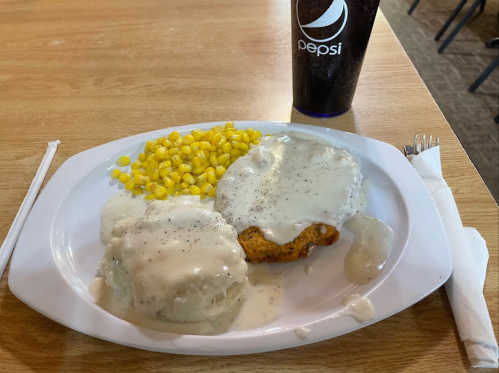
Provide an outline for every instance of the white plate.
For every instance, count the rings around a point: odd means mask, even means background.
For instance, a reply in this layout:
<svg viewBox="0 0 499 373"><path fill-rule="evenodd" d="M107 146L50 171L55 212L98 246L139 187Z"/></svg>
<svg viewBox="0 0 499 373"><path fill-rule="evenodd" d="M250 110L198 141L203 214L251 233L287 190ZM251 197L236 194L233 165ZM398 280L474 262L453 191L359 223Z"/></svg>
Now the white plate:
<svg viewBox="0 0 499 373"><path fill-rule="evenodd" d="M395 231L395 242L386 265L378 278L367 285L355 286L346 280L343 269L343 261L352 239L345 231L334 246L317 250L309 258L292 263L272 265L277 272L285 268L283 309L280 317L268 327L247 331L233 331L214 336L181 335L161 332L135 326L113 316L94 304L88 290L104 250L99 238L100 210L107 199L118 192L118 187L108 177L118 157L126 153L135 158L148 140L177 129L181 133L197 128L210 128L218 123L196 124L141 134L109 143L78 154L67 160L54 175L37 200L27 220L17 244L10 268L9 289L20 299L34 309L57 322L80 332L109 341L148 350L185 354L222 355L252 353L292 347L332 338L372 324L403 310L432 292L447 280L451 272L451 257L444 231L432 199L418 175L400 151L388 144L360 136L335 130L306 125L272 122L243 122L236 122L236 127L259 129L263 134L294 130L315 134L352 151L360 162L363 174L373 182L367 213L387 222ZM351 292L368 296L375 308L375 318L369 322L360 324L348 316L329 317L343 308L342 299ZM298 339L293 329L298 326L305 326L312 330L307 340ZM305 265L313 265L313 274L305 275Z"/></svg>

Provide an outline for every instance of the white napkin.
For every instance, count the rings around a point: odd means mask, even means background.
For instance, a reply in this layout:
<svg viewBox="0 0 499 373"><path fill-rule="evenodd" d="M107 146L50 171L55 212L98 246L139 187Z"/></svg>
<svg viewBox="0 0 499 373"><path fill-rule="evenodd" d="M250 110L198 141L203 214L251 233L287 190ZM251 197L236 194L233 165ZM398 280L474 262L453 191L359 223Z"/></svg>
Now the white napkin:
<svg viewBox="0 0 499 373"><path fill-rule="evenodd" d="M438 146L423 152L416 156L408 156L409 160L421 177L433 198L445 230L451 250L453 265L452 275L445 285L446 290L458 329L461 340L464 344L472 367L497 368L499 352L490 317L483 294L483 290L488 259L488 251L485 242L479 233L473 228L464 228L452 193L442 176L439 148Z"/></svg>

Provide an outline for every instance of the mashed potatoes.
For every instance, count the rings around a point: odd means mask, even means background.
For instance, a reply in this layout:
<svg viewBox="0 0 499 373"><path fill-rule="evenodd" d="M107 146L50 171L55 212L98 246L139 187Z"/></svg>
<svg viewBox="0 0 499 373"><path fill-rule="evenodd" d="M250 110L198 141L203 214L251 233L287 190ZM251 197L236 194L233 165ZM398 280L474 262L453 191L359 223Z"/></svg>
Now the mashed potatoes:
<svg viewBox="0 0 499 373"><path fill-rule="evenodd" d="M208 204L200 201L199 196L184 196L162 201L155 201L148 206L145 215L119 222L113 231L114 236L107 246L104 257L100 265L100 270L107 284L133 304L141 315L148 319L162 319L178 322L195 322L211 320L229 310L244 296L247 279L247 266L242 248L238 243L236 231Z"/></svg>

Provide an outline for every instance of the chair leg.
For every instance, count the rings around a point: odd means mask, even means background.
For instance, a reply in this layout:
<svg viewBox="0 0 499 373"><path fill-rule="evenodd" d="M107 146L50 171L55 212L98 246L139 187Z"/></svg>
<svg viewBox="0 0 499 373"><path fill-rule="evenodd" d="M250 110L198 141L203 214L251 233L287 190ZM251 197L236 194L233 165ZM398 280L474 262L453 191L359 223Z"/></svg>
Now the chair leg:
<svg viewBox="0 0 499 373"><path fill-rule="evenodd" d="M476 0L470 8L463 18L458 24L452 31L451 33L438 50L439 55L440 54L444 52L444 51L452 41L457 34L461 29L468 21L470 19L477 8L481 3L484 0Z"/></svg>
<svg viewBox="0 0 499 373"><path fill-rule="evenodd" d="M479 86L483 83L494 70L496 68L499 66L499 54L492 62L483 72L472 85L468 89L470 93L474 93Z"/></svg>
<svg viewBox="0 0 499 373"><path fill-rule="evenodd" d="M461 0L461 1L458 5L454 10L450 17L447 20L435 37L435 41L439 41L441 37L446 31L447 29L451 24L457 16L464 6L466 4L467 0Z"/></svg>
<svg viewBox="0 0 499 373"><path fill-rule="evenodd" d="M486 2L486 0L483 0L480 6L480 13L483 13L485 8Z"/></svg>
<svg viewBox="0 0 499 373"><path fill-rule="evenodd" d="M408 15L411 15L412 13L418 5L420 1L421 0L415 0L413 4L411 6L408 11Z"/></svg>

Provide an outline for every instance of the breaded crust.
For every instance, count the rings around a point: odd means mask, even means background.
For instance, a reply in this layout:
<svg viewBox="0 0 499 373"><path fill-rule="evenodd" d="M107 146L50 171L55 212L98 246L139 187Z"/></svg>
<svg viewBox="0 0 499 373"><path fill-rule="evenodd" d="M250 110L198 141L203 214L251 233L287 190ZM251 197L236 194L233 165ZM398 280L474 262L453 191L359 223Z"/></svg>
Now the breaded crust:
<svg viewBox="0 0 499 373"><path fill-rule="evenodd" d="M299 236L289 243L284 245L279 245L265 239L262 231L258 228L253 226L243 231L238 237L239 242L246 253L248 261L255 263L268 262L266 263L287 262L294 261L306 257L314 250L316 246L323 245L327 246L331 245L339 239L339 233L334 226L323 224L313 224L302 231Z"/></svg>

